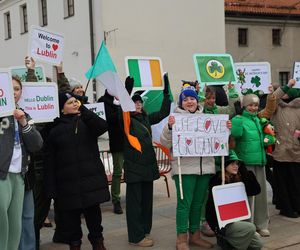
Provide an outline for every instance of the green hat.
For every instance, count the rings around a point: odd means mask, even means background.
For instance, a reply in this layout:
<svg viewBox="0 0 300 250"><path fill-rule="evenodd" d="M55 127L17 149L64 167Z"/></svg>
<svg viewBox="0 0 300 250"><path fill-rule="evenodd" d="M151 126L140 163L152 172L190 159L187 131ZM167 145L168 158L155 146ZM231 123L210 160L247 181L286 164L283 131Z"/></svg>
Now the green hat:
<svg viewBox="0 0 300 250"><path fill-rule="evenodd" d="M231 163L235 161L237 161L241 162L243 160L239 159L234 150L229 150L229 155L227 156L225 156L225 168Z"/></svg>
<svg viewBox="0 0 300 250"><path fill-rule="evenodd" d="M287 92L286 94L290 97L288 98L296 99L294 98L300 97L300 89L296 88L290 88Z"/></svg>

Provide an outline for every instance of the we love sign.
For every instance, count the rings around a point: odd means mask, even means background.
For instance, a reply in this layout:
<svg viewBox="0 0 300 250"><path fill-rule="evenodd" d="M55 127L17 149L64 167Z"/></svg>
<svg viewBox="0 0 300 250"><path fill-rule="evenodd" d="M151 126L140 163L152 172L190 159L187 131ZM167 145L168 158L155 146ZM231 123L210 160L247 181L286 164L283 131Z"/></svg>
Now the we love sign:
<svg viewBox="0 0 300 250"><path fill-rule="evenodd" d="M30 56L31 56L37 60L46 62L51 64L56 65L63 61L64 38L62 35L58 34L36 26L32 26L31 29L29 39L29 52Z"/></svg>
<svg viewBox="0 0 300 250"><path fill-rule="evenodd" d="M226 125L227 120L229 119L229 115L221 115L199 114L173 114L175 118L175 123L172 130L173 156L178 157L213 156L223 156L228 155L228 146L229 130Z"/></svg>

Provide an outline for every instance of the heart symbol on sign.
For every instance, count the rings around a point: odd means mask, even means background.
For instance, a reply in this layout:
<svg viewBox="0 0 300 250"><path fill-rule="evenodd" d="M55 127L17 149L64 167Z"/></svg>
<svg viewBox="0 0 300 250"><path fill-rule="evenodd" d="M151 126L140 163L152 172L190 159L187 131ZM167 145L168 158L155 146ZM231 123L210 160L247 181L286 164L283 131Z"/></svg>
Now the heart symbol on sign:
<svg viewBox="0 0 300 250"><path fill-rule="evenodd" d="M189 147L192 143L192 139L188 138L186 138L186 143Z"/></svg>
<svg viewBox="0 0 300 250"><path fill-rule="evenodd" d="M215 147L214 145L216 152L220 147L220 143L217 139L215 142Z"/></svg>
<svg viewBox="0 0 300 250"><path fill-rule="evenodd" d="M52 44L52 48L55 52L57 50L59 46L56 44Z"/></svg>
<svg viewBox="0 0 300 250"><path fill-rule="evenodd" d="M208 131L211 125L211 120L209 117L207 120L206 118L205 125L205 130Z"/></svg>

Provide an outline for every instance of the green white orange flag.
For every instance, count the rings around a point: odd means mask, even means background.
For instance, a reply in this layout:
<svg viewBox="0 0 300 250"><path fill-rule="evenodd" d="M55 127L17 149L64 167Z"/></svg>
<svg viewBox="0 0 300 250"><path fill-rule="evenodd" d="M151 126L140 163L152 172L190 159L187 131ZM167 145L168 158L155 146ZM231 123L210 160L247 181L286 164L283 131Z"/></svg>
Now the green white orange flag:
<svg viewBox="0 0 300 250"><path fill-rule="evenodd" d="M127 75L128 75L134 78L134 86L135 90L140 90L159 89L163 89L162 72L162 64L160 59L155 57L126 57L126 65Z"/></svg>

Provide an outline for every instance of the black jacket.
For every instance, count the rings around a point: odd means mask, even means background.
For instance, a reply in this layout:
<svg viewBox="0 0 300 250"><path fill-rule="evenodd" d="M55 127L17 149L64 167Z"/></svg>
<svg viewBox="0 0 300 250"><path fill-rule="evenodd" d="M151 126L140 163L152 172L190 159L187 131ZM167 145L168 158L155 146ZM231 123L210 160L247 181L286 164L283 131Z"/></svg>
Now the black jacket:
<svg viewBox="0 0 300 250"><path fill-rule="evenodd" d="M106 90L104 95L98 99L98 102L102 102L104 103L106 119L108 126L109 142L110 150L112 153L117 152L121 152L123 151L124 139L124 133L121 125L120 124L119 114L120 112L120 106L113 104L114 97L108 94L107 90Z"/></svg>
<svg viewBox="0 0 300 250"><path fill-rule="evenodd" d="M100 159L97 138L107 130L106 122L91 111L90 111L82 105L80 108L81 112L81 116L75 115L63 115L56 120L56 125L51 131L46 144L45 186L46 192L49 198L55 198L58 210L67 210L84 208L107 201L110 199L107 179L103 164Z"/></svg>
<svg viewBox="0 0 300 250"><path fill-rule="evenodd" d="M220 185L222 184L221 173L222 172L217 172L211 179L209 185L209 193L207 202L206 207L206 219L208 223L212 230L216 232L216 234L220 233L220 229L218 225L217 216L215 210L212 193L212 188L215 186ZM241 176L241 180L244 184L246 189L246 192L248 196L253 196L259 194L261 191L259 183L257 181L255 176L253 172L249 171L248 172L246 168L243 164L242 166L240 166L239 172Z"/></svg>

